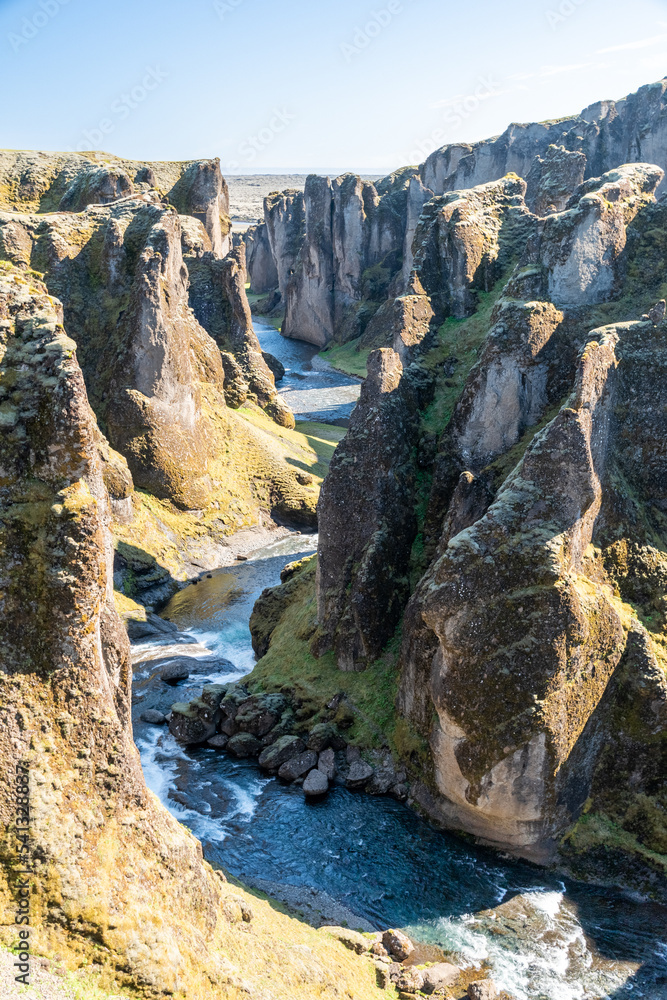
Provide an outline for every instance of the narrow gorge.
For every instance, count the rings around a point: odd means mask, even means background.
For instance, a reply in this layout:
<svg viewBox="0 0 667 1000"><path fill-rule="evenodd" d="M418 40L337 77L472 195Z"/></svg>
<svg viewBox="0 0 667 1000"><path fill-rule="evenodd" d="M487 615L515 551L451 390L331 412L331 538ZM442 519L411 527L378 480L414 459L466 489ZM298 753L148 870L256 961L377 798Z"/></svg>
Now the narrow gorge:
<svg viewBox="0 0 667 1000"><path fill-rule="evenodd" d="M450 1000L661 1000L667 990L667 88L667 77L617 101L599 101L573 117L511 127L488 142L451 144L385 177L314 175L263 198L263 221L240 227L230 218L230 187L217 159L142 163L102 153L0 151L0 745L6 776L2 792L1 943L12 959L25 875L30 883L30 953L61 998L195 1000L446 997ZM16 780L30 773L28 802L17 809Z"/></svg>

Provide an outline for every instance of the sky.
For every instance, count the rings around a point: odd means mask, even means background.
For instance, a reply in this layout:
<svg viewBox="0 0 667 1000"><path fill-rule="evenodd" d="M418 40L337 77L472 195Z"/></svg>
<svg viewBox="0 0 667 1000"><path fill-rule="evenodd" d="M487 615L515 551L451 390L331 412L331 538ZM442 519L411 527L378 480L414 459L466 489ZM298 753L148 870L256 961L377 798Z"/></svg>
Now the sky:
<svg viewBox="0 0 667 1000"><path fill-rule="evenodd" d="M511 121L537 121L574 114L597 100L621 97L667 74L667 0L469 0L464 4L439 0L193 0L0 0L0 148L55 150L101 150L143 161L219 156L224 174L352 171L383 174L406 164L422 162L431 151L449 142L478 140L501 133Z"/></svg>

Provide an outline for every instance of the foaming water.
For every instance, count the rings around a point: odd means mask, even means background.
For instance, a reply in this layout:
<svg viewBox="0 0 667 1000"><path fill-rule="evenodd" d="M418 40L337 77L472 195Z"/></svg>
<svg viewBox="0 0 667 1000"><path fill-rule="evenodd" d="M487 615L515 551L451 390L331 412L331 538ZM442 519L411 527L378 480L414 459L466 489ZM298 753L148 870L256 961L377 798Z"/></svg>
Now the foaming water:
<svg viewBox="0 0 667 1000"><path fill-rule="evenodd" d="M400 803L335 787L322 802L306 802L301 789L263 776L253 761L237 761L208 747L181 748L166 730L144 725L138 717L145 706L167 710L169 704L196 696L205 682L241 679L255 664L248 623L255 600L264 588L277 585L283 566L316 550L316 536L291 535L253 554L249 561L215 572L176 595L163 613L186 634L176 642L171 638L135 646L135 733L148 785L172 813L201 839L205 854L241 880L257 878L322 890L377 927L400 926L422 942L436 944L461 964L476 967L485 962L497 984L518 1000L667 1000L667 910L628 896L575 883L437 831ZM284 339L270 326L265 337L256 323L262 345L292 368L287 377L309 391L317 387L313 347ZM173 689L156 679L160 661L181 654L201 660L203 671ZM208 671L207 657L224 657L233 665Z"/></svg>

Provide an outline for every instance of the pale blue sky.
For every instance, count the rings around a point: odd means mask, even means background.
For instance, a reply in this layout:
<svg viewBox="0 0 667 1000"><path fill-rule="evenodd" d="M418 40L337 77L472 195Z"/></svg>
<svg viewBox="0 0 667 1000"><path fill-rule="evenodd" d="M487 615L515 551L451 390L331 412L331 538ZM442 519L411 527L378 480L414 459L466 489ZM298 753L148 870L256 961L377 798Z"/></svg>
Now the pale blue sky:
<svg viewBox="0 0 667 1000"><path fill-rule="evenodd" d="M226 173L357 170L382 173L409 162L419 162L434 148L450 141L479 139L501 132L510 121L531 121L570 114L601 98L616 98L667 74L667 0L472 0L457 4L439 0L117 0L0 0L0 147L56 150L100 148L136 159L179 159L218 155Z"/></svg>

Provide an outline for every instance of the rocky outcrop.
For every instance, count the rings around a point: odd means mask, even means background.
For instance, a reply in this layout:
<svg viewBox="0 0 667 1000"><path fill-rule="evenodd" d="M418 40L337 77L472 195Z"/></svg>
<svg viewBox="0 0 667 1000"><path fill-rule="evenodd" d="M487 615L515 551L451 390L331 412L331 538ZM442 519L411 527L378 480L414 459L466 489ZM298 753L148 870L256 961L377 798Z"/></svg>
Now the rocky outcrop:
<svg viewBox="0 0 667 1000"><path fill-rule="evenodd" d="M222 177L218 159L177 162L164 161L148 163L121 159L105 153L51 153L6 150L0 152L0 210L30 212L81 211L89 205L105 204L127 197L133 196L174 205L181 214L194 216L203 223L215 254L224 257L230 248L229 198L226 183Z"/></svg>
<svg viewBox="0 0 667 1000"><path fill-rule="evenodd" d="M574 398L536 439L483 518L453 538L420 585L422 616L439 640L429 685L440 722L432 738L436 782L449 818L487 840L522 847L544 841L552 831L566 827L568 818L558 815L556 777L566 763L619 662L624 642L620 616L606 590L580 578L585 575L583 562L600 509L616 368L615 337L608 335L590 343L583 354ZM492 714L493 728L483 714L487 706Z"/></svg>
<svg viewBox="0 0 667 1000"><path fill-rule="evenodd" d="M303 241L305 230L304 194L296 189L270 194L264 201L264 214L266 234L277 274L277 287L284 302L289 282L295 271L296 263Z"/></svg>
<svg viewBox="0 0 667 1000"><path fill-rule="evenodd" d="M286 316L282 331L285 336L306 340L323 347L333 339L341 343L359 336L369 319L389 294L392 283L400 281L410 180L415 172L409 168L385 179L376 186L353 174L346 174L333 180L312 175L307 179L304 195L305 213L305 235L286 295Z"/></svg>
<svg viewBox="0 0 667 1000"><path fill-rule="evenodd" d="M0 750L7 774L30 772L33 871L31 949L67 952L77 935L82 955L95 937L105 944L96 961L119 963L127 980L143 981L160 994L188 981L194 991L224 981L228 964L221 953L211 954L210 973L203 970L197 954L215 949L220 937L217 911L222 902L219 880L201 860L201 849L195 840L160 808L146 790L129 721L131 671L128 639L113 606L108 504L96 448L97 427L89 407L73 344L62 331L62 314L43 289L12 273L3 277L0 291L3 361L2 518L5 525L1 577L3 728ZM0 801L4 831L2 897L5 912L13 909L12 856L15 810L9 781ZM161 854L161 873L147 874L142 865ZM194 909L181 892L187 882L201 902ZM156 899L172 900L158 918ZM17 613L25 617L24 627L16 629Z"/></svg>
<svg viewBox="0 0 667 1000"><path fill-rule="evenodd" d="M583 182L585 178L586 158L585 153L567 150L565 146L552 144L547 149L543 157L537 155L527 176L527 201L532 211L539 216L546 216L564 209L571 196Z"/></svg>
<svg viewBox="0 0 667 1000"><path fill-rule="evenodd" d="M397 353L404 366L412 361L430 333L435 315L429 298L426 294L417 276L414 274L406 294L390 300L380 307L369 323L359 342L359 349L389 346Z"/></svg>
<svg viewBox="0 0 667 1000"><path fill-rule="evenodd" d="M249 390L240 398L236 387L228 391L228 366L223 358L225 370L225 396L229 405L234 406L236 395L240 406L249 396L281 426L294 428L294 416L275 389L275 377L265 360L252 324L252 318L245 290L245 248L243 243L223 260L190 244L184 257L189 273L189 301L195 316L201 325L213 338L222 352L231 355ZM231 382L237 382L238 375L235 370Z"/></svg>
<svg viewBox="0 0 667 1000"><path fill-rule="evenodd" d="M324 348L333 337L333 299L334 279L333 240L331 228L332 194L331 181L327 178L310 175L307 179L303 196L305 209L305 235L296 270L286 290L286 315L281 331L284 336L307 341Z"/></svg>
<svg viewBox="0 0 667 1000"><path fill-rule="evenodd" d="M405 378L399 356L388 348L371 353L368 362L368 376L363 385L360 400L352 416L348 434L335 453L321 493L319 510L321 520L317 585L319 632L316 649L321 653L333 647L340 670L360 670L377 657L396 626L408 594L407 568L417 525L412 500L416 470L414 451L418 427L414 416L428 395L428 380L418 371ZM364 493L364 503L350 506L350 498Z"/></svg>
<svg viewBox="0 0 667 1000"><path fill-rule="evenodd" d="M644 87L621 101L602 101L587 108L579 115L551 122L528 124L513 124L499 137L474 144L457 144L446 146L430 155L421 169L422 182L437 195L498 180L510 171L533 181L528 197L530 207L536 211L544 197L543 172L535 168L538 158L547 162L557 154L549 151L551 146L563 146L567 152L583 154L586 158L584 178L596 177L625 163L642 162L655 163L664 170L667 166L667 128L665 114L667 83L666 79ZM572 181L579 184L579 166L571 174ZM561 171L559 184L566 179Z"/></svg>
<svg viewBox="0 0 667 1000"><path fill-rule="evenodd" d="M536 231L537 219L527 211L524 198L527 184L516 175L509 175L499 181L432 199L424 208L414 239L414 269L431 301L438 323L448 316L463 318L475 311L476 303L475 290L489 291L511 264L520 258L529 239Z"/></svg>
<svg viewBox="0 0 667 1000"><path fill-rule="evenodd" d="M465 468L478 473L498 456L504 454L519 441L526 429L537 424L548 407L563 397L562 370L569 360L567 347L558 336L564 322L564 315L550 302L526 302L509 298L500 301L492 316L492 327L486 339L481 357L468 379L454 416L452 430L455 447Z"/></svg>
<svg viewBox="0 0 667 1000"><path fill-rule="evenodd" d="M30 950L33 961L44 955L73 971L95 966L93 990L157 998L182 994L196 1000L226 1000L264 990L267 980L278 993L288 995L297 981L303 997L341 996L361 988L368 997L379 996L373 963L350 952L332 936L311 930L233 885L203 861L201 844L165 810L146 788L130 722L131 667L129 643L112 599L112 555L108 505L98 450L99 436L76 357L76 346L63 331L61 307L40 284L4 266L0 278L0 419L4 428L0 443L0 515L3 525L0 608L2 670L0 674L0 759L7 779L0 792L0 906L3 916L0 934L5 947L16 946L15 918L23 895L16 860L23 840L17 822L17 794L29 803L29 850L21 865L30 864ZM307 950L308 966L300 957Z"/></svg>
<svg viewBox="0 0 667 1000"><path fill-rule="evenodd" d="M112 446L127 458L136 486L187 510L206 508L227 492L218 462L228 451L229 423L224 416L226 400L237 407L247 401L261 406L283 426L293 427L293 416L276 391L274 376L266 364L253 330L244 284L244 262L239 256L217 257L203 222L191 216L177 215L174 209L132 198L112 206L90 206L80 214L19 215L7 212L0 217L1 255L22 266L39 266L51 291L64 302L67 325L75 338L91 401ZM196 207L193 190L203 204L201 172L186 171L182 197ZM215 188L216 166L209 164L202 176ZM275 497L285 491L271 484L268 489ZM234 433L255 436L239 424ZM223 367L220 348L228 359Z"/></svg>
<svg viewBox="0 0 667 1000"><path fill-rule="evenodd" d="M257 294L265 294L277 288L279 282L277 269L268 237L268 232L265 222L255 226L249 227L244 236L246 251L246 270L251 292Z"/></svg>
<svg viewBox="0 0 667 1000"><path fill-rule="evenodd" d="M641 209L651 202L665 172L658 167L641 163L622 166L598 178L590 179L576 191L567 205L567 210L545 220L540 240L539 260L548 271L548 295L555 304L572 306L589 305L605 301L618 291L620 257L626 245L626 229Z"/></svg>

